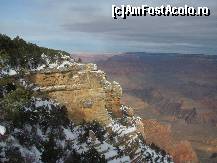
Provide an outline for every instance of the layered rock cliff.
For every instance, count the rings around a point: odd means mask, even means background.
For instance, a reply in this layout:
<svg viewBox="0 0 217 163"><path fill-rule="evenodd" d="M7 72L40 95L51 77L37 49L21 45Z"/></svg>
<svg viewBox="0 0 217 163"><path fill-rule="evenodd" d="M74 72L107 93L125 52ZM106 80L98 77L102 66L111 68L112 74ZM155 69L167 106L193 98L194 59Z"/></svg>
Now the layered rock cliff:
<svg viewBox="0 0 217 163"><path fill-rule="evenodd" d="M67 68L46 70L42 70L35 73L31 73L29 76L30 81L36 84L40 87L40 91L46 92L50 97L65 105L68 110L69 116L73 121L79 123L83 121L90 122L94 120L107 125L111 122L111 115L118 116L120 112L120 98L122 94L122 89L120 85L116 82L109 82L106 78L105 72L98 70L95 64L81 64L75 63Z"/></svg>
<svg viewBox="0 0 217 163"><path fill-rule="evenodd" d="M195 152L192 147L190 142L186 140L184 141L176 141L173 136L172 134L171 127L167 125L164 125L159 122L155 120L143 120L144 128L144 134L146 137L146 142L150 144L153 143L159 147L163 149L172 155L175 163L189 162L198 163L199 161Z"/></svg>
<svg viewBox="0 0 217 163"><path fill-rule="evenodd" d="M0 98L2 102L0 104L0 111L3 113L1 125L7 129L0 141L0 161L5 162L9 161L16 162L44 162L48 161L57 162L82 162L83 159L87 162L133 162L137 163L150 162L173 162L171 156L157 146L151 146L145 142L144 126L139 117L134 116L133 109L127 106L121 105L120 100L122 93L122 87L116 82L109 82L106 78L106 74L102 71L97 69L96 64L82 64L74 62L70 57L62 55L59 60L52 61L44 53L42 57L46 64L41 64L34 68L24 73L17 69L15 74L4 73L0 79ZM18 157L11 157L15 155Z"/></svg>
<svg viewBox="0 0 217 163"><path fill-rule="evenodd" d="M46 93L51 99L55 100L63 105L67 108L69 119L78 124L84 123L99 122L106 130L105 141L100 143L99 138L92 130L89 130L88 137L89 146L105 157L106 161L127 162L147 162L151 161L158 162L172 162L171 157L162 150L154 145L154 149L145 144L144 138L145 138L143 123L140 119L134 116L133 109L125 106L121 105L120 100L122 93L122 87L116 82L109 82L106 77L106 74L102 71L97 69L96 64L88 64L72 63L69 67L44 69L30 73L26 78L26 80L30 81L38 86L38 91Z"/></svg>
<svg viewBox="0 0 217 163"><path fill-rule="evenodd" d="M8 43L0 48L0 162L6 163L11 162L46 163L47 162L66 163L77 162L75 163L92 162L96 163L115 162L131 162L135 163L152 162L173 162L171 156L157 146L151 146L145 142L144 126L139 117L135 117L132 108L120 104L120 99L123 91L117 82L109 82L106 78L105 73L97 69L96 65L92 64L84 64L76 63L74 59L67 53L50 49L38 47L19 39L13 40L4 36L3 42ZM17 46L11 47L15 41ZM16 55L18 51L19 56ZM20 42L20 45L16 43Z"/></svg>

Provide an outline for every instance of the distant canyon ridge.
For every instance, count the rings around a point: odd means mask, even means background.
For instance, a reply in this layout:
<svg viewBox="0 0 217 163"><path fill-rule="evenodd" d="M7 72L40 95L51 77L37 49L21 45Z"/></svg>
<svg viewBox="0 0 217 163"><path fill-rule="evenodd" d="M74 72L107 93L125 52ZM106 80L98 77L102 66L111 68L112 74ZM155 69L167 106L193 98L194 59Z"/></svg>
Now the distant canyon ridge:
<svg viewBox="0 0 217 163"><path fill-rule="evenodd" d="M84 62L92 62L97 63L98 66L108 74L111 79L120 83L125 93L122 102L135 108L138 115L145 119L153 119L171 128L172 134L177 140L187 140L191 142L194 149L197 153L201 162L215 162L217 158L213 157L217 151L217 68L217 56L192 54L192 55L156 53L148 53L137 52L133 53L92 55L82 54L74 56L80 58Z"/></svg>

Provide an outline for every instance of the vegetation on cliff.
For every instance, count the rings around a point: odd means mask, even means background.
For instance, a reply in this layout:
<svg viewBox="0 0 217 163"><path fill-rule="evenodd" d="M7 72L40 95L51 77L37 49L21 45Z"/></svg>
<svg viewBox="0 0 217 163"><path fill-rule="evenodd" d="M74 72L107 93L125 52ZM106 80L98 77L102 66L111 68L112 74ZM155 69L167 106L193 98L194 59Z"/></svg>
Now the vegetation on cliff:
<svg viewBox="0 0 217 163"><path fill-rule="evenodd" d="M0 79L2 81L0 86L1 94L1 98L0 109L2 114L0 124L6 128L6 132L1 136L0 145L0 162L32 162L36 163L41 162L47 163L54 162L88 162L101 163L113 161L120 162L130 162L131 159L138 159L144 162L148 161L165 162L172 162L170 157L163 151L155 147L148 147L145 143L135 132L136 129L132 122L125 126L121 124L122 120L116 121L114 119L108 130L103 126L97 122L84 123L77 125L68 119L67 110L65 107L31 90L15 81L13 77L6 79ZM125 116L125 117L129 122L129 117ZM134 155L135 151L138 155ZM126 120L122 121L126 123Z"/></svg>
<svg viewBox="0 0 217 163"><path fill-rule="evenodd" d="M29 43L24 40L18 36L13 39L5 35L1 34L0 35L0 60L5 62L1 63L0 61L1 64L5 64L9 65L14 68L18 67L26 69L30 68L30 64L36 67L36 66L41 64L45 62L44 61L41 57L43 53L50 57L51 60L57 60L60 55L61 54L69 56L69 53L68 53L64 51L51 49L37 46L36 44Z"/></svg>
<svg viewBox="0 0 217 163"><path fill-rule="evenodd" d="M105 86L98 84L103 92L106 88L107 94L109 90L113 93L108 97L120 97L116 93L121 91L119 84L115 82L111 83L107 81L103 72L97 69L95 65L86 65L79 63L74 63L73 59L59 51L42 48L26 42L18 37L12 40L6 36L2 35L0 45L1 57L0 86L0 162L8 163L12 162L49 163L53 162L62 163L70 163L72 162L81 163L127 162L173 162L171 157L163 150L154 145L147 145L145 141L137 127L139 119L129 112L130 108L126 107L118 108L120 100L111 98L109 100L109 105L111 112L113 105L116 106L116 111L123 112L122 117L112 117L112 114L107 112L106 108L101 104L99 110L105 110L101 114L107 114L109 124L104 125L98 121L90 121L78 124L73 121L69 116L68 109L62 103L58 103L55 98L51 99L46 92L38 85L27 80L27 74L35 74L41 72L45 74L58 71L62 75L65 80L68 67L76 69L77 73L69 75L69 87L71 79L76 79L77 83L73 84L81 89L83 89L79 83L81 79L86 92L89 85L92 86L94 81L99 82L103 78ZM46 90L49 86L57 88L57 91L63 89L62 85L57 85L59 80L51 81L50 85L43 88ZM97 86L97 93L87 95L93 97L98 100L95 95L100 93ZM82 98L73 103L88 102ZM59 74L56 74L61 81L63 81ZM100 96L101 102L106 100ZM83 78L79 78L80 74ZM93 79L91 83L89 79ZM16 56L16 61L13 60ZM88 75L87 80L85 75ZM83 119L83 117L78 118Z"/></svg>

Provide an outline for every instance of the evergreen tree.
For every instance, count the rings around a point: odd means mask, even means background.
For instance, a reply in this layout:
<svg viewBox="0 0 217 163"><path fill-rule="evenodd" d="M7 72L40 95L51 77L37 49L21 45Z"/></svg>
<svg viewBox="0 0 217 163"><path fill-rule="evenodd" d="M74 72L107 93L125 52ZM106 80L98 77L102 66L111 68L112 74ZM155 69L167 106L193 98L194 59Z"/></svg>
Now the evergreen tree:
<svg viewBox="0 0 217 163"><path fill-rule="evenodd" d="M38 65L43 63L41 56L43 53L50 57L52 59L54 59L61 54L70 56L69 55L68 53L60 50L55 50L47 48L37 46L37 45L30 43L27 42L18 36L13 39L5 35L1 34L0 34L0 67L2 66L1 64L7 64L14 68L18 67L28 69L30 65L29 66L30 62L32 66L35 67ZM1 63L2 60L3 61L4 59L4 63Z"/></svg>
<svg viewBox="0 0 217 163"><path fill-rule="evenodd" d="M55 138L52 133L50 133L49 138L49 140L44 143L44 150L42 154L41 158L44 163L53 163L57 161L57 160L61 158L63 152L62 149L57 146L55 142Z"/></svg>

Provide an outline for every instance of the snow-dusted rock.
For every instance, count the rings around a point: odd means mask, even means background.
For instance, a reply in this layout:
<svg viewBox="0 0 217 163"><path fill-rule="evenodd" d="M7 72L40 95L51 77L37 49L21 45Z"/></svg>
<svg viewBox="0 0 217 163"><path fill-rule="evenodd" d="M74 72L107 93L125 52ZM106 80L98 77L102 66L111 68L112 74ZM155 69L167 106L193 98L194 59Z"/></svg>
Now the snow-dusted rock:
<svg viewBox="0 0 217 163"><path fill-rule="evenodd" d="M4 135L6 132L6 128L4 126L0 125L0 135Z"/></svg>

